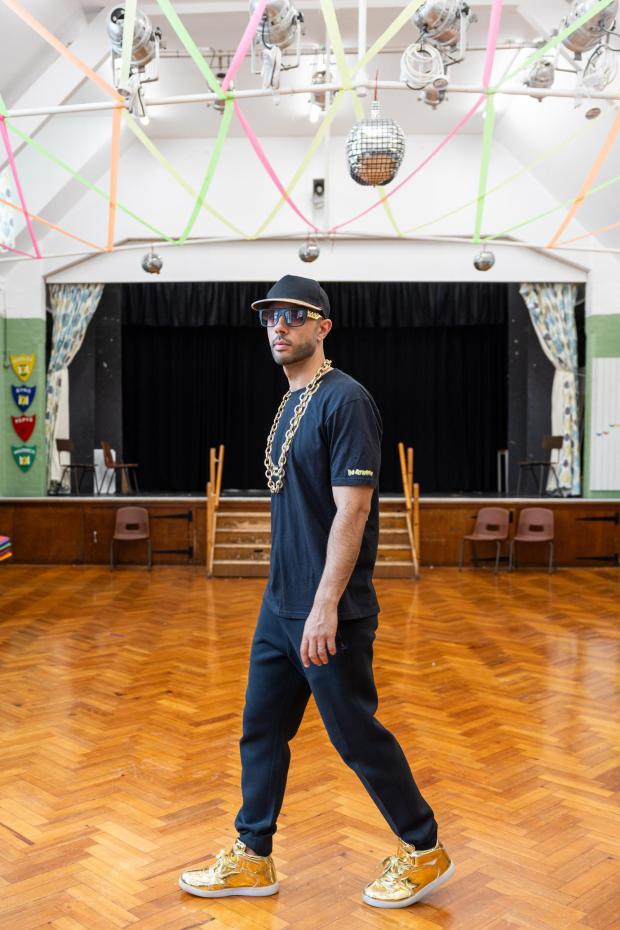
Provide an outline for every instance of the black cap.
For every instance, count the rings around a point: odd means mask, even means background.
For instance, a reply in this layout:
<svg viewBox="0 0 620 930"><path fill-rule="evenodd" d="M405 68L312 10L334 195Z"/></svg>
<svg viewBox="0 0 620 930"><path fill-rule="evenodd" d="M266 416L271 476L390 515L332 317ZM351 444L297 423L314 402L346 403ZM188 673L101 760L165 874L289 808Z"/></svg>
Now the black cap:
<svg viewBox="0 0 620 930"><path fill-rule="evenodd" d="M259 310L277 304L285 303L303 306L317 311L328 319L330 315L330 303L327 295L318 282L313 279L292 275L285 275L271 287L265 299L255 301L251 304L252 310Z"/></svg>

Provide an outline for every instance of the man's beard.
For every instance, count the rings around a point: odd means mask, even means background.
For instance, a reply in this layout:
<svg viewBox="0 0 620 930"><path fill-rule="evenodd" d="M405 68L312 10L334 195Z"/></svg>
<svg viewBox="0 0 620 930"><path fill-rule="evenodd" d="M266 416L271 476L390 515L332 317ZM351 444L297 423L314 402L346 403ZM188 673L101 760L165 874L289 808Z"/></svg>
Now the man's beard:
<svg viewBox="0 0 620 930"><path fill-rule="evenodd" d="M276 363L281 366L293 364L304 360L312 356L316 349L317 341L309 340L304 343L298 345L294 347L289 345L288 347L292 354L287 354L287 358L283 358L278 354L274 352L273 346L271 346L273 359Z"/></svg>

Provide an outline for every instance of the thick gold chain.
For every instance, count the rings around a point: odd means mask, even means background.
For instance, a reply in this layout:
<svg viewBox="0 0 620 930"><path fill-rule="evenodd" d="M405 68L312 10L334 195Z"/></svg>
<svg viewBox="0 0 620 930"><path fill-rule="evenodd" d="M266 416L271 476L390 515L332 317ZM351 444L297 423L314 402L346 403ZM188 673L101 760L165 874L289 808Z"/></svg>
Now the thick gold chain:
<svg viewBox="0 0 620 930"><path fill-rule="evenodd" d="M287 432L286 432L277 465L273 463L272 451L275 434L285 407L291 395L290 390L285 394L275 416L267 441L265 453L265 464L267 483L271 493L276 494L282 490L284 484L285 470L288 453L295 434L312 397L317 391L322 379L331 369L332 361L327 359L318 370L301 395L298 403L294 409Z"/></svg>

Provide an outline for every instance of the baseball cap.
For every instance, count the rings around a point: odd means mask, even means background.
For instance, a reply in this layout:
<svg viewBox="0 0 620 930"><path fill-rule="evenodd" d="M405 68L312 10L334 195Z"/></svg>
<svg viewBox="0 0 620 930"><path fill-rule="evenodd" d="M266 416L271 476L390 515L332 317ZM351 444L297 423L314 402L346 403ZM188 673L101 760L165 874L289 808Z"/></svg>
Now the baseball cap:
<svg viewBox="0 0 620 930"><path fill-rule="evenodd" d="M317 311L328 319L330 315L330 304L328 296L316 280L294 275L286 275L274 284L268 292L266 298L255 301L250 305L253 310L259 310L277 304L286 303L306 307Z"/></svg>

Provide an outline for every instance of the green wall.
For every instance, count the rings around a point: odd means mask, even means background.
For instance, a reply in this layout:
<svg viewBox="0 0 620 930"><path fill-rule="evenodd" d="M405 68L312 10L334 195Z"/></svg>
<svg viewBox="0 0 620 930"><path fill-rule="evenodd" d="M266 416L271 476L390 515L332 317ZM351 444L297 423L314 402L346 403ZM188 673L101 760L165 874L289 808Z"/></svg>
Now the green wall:
<svg viewBox="0 0 620 930"><path fill-rule="evenodd" d="M593 315L586 318L586 407L584 441L585 453L584 478L584 497L596 499L605 499L620 496L620 489L611 489L604 491L590 491L590 444L592 377L592 361L596 358L620 358L620 314L610 314L608 315Z"/></svg>
<svg viewBox="0 0 620 930"><path fill-rule="evenodd" d="M44 417L45 413L46 380L45 361L45 320L36 318L10 319L0 321L0 496L19 497L40 496L47 494ZM16 463L12 451L13 446L18 447L24 444L13 428L11 416L21 416L11 394L11 385L36 387L35 397L29 408L21 414L37 416L33 434L25 445L36 446L36 455L33 466L26 472L22 472ZM9 355L32 354L36 356L33 372L25 383L19 380L10 364ZM5 350L9 366L5 367Z"/></svg>

